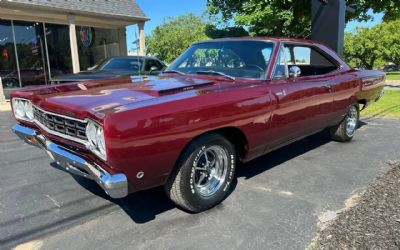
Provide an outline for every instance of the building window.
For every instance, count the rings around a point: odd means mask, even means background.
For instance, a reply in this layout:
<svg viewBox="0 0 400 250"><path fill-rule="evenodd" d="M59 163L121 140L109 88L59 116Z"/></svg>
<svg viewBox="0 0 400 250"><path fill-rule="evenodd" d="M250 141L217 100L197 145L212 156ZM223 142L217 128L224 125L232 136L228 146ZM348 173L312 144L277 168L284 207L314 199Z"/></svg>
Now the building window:
<svg viewBox="0 0 400 250"><path fill-rule="evenodd" d="M11 21L0 20L0 77L2 77L3 87L5 90L20 87L15 54L13 36L12 30Z"/></svg>
<svg viewBox="0 0 400 250"><path fill-rule="evenodd" d="M119 33L118 29L108 29L92 27L81 26L77 26L76 30L77 34L78 51L79 55L80 69L84 71L89 70L93 68L106 58L120 55L119 38Z"/></svg>
<svg viewBox="0 0 400 250"><path fill-rule="evenodd" d="M72 63L70 45L69 31L69 27L65 25L49 24L45 24L47 44L47 48L48 52L50 71L51 77L57 76L59 75L68 74L73 72L72 67Z"/></svg>
<svg viewBox="0 0 400 250"><path fill-rule="evenodd" d="M23 87L31 85L38 85L47 84L49 79L48 72L46 67L46 63L45 42L43 35L43 27L42 23L32 22L26 22L14 21L15 39L17 50L20 73L21 83Z"/></svg>

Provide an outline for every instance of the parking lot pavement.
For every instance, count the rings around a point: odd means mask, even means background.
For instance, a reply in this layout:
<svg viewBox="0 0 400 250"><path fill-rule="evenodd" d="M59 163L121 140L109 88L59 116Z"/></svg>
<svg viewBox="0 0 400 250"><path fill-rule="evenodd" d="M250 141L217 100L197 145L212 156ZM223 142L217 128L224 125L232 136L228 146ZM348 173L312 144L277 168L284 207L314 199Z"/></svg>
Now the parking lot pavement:
<svg viewBox="0 0 400 250"><path fill-rule="evenodd" d="M238 171L238 179L233 192L222 204L201 214L188 214L178 209L165 196L162 187L137 193L121 200L109 200L94 183L70 175L57 168L43 151L24 144L11 134L10 127L14 122L9 112L0 112L0 249L9 248L25 243L27 247L39 246L43 249L91 249L95 248L128 249L205 249L303 249L309 245L319 230L319 216L325 212L341 209L349 196L362 190L377 177L390 168L385 162L400 158L400 120L378 119L364 120L353 141L345 144L330 141L325 132L315 135L278 150L242 166Z"/></svg>

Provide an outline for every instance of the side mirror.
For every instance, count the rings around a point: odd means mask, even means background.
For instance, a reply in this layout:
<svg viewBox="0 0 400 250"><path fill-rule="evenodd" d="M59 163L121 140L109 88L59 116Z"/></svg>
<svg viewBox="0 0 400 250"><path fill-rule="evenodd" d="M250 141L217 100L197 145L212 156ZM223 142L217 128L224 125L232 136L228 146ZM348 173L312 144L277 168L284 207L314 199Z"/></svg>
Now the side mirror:
<svg viewBox="0 0 400 250"><path fill-rule="evenodd" d="M301 69L297 66L292 66L291 68L290 66L289 73L289 77L293 79L294 79L298 78L301 74Z"/></svg>
<svg viewBox="0 0 400 250"><path fill-rule="evenodd" d="M156 66L152 66L150 69L150 73L153 72L158 71L158 68Z"/></svg>

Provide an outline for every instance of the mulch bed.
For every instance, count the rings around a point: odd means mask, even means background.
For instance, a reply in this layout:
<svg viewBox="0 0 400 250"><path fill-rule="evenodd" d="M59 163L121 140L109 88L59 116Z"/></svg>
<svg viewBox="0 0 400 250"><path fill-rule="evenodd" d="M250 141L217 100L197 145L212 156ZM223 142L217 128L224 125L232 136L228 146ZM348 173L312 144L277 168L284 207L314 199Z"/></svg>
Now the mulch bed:
<svg viewBox="0 0 400 250"><path fill-rule="evenodd" d="M391 162L392 168L383 176L376 179L361 196L359 201L355 206L340 213L336 219L322 231L310 247L310 249L400 249L400 162Z"/></svg>

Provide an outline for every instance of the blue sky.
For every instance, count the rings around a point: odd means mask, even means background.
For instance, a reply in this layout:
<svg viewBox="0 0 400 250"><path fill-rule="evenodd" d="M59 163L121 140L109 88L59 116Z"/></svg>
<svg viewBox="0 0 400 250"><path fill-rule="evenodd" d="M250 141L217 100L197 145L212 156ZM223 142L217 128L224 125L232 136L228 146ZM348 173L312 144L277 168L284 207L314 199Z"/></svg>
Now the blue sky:
<svg viewBox="0 0 400 250"><path fill-rule="evenodd" d="M166 17L174 17L190 13L193 13L197 15L201 15L206 9L206 0L141 0L136 0L139 6L140 6L147 16L151 18L150 22L146 22L145 29L146 34L149 35L154 28L160 24L163 23ZM128 51L132 46L132 42L135 41L135 31L137 34L137 26L135 25L133 26L129 26L127 30L127 39Z"/></svg>
<svg viewBox="0 0 400 250"><path fill-rule="evenodd" d="M143 10L147 16L151 18L150 22L146 22L145 29L146 34L149 35L154 28L160 24L162 24L167 17L174 17L190 13L193 13L197 15L201 15L206 9L206 0L192 0L188 1L176 0L136 0L138 4ZM351 31L360 26L365 27L369 27L379 23L382 21L382 14L374 14L374 21L361 23L359 22L352 22L348 23L346 27L346 31ZM132 49L132 42L135 41L137 32L137 25L132 25L127 28L127 38L128 50Z"/></svg>

